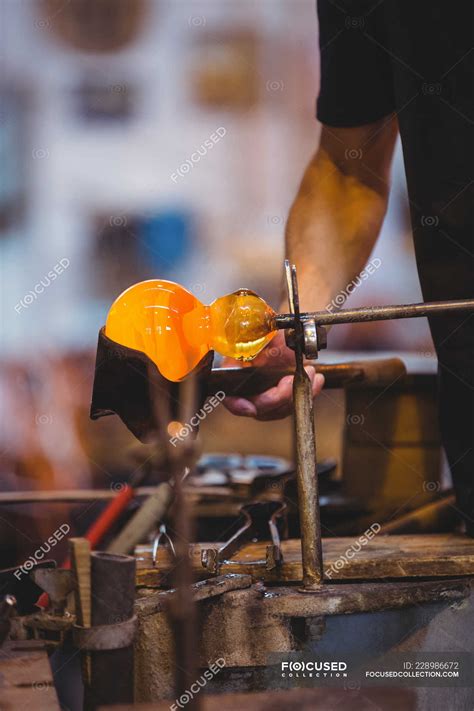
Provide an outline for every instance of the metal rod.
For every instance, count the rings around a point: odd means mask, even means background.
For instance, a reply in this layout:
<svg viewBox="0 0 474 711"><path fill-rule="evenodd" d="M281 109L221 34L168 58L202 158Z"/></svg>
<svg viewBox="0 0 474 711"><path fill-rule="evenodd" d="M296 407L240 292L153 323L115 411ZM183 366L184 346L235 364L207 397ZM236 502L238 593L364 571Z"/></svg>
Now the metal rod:
<svg viewBox="0 0 474 711"><path fill-rule="evenodd" d="M169 604L169 609L174 635L175 659L175 692L178 699L185 694L189 694L189 690L196 681L199 655L198 618L192 587L193 573L189 551L189 547L194 538L194 526L192 506L185 495L183 481L186 467L193 468L196 458L196 450L193 438L189 438L175 451L168 441L168 458L174 485L174 503L172 520L174 544L176 552L175 565L172 578L176 591ZM179 420L183 423L189 422L196 410L197 394L197 382L195 376L190 376L180 384L179 395ZM200 694L195 694L187 703L188 711L198 711L201 706Z"/></svg>
<svg viewBox="0 0 474 711"><path fill-rule="evenodd" d="M316 441L314 427L313 398L311 382L303 364L303 346L304 334L300 318L298 289L295 265L291 267L286 259L285 268L290 308L294 313L295 345L296 368L293 383L294 414L296 454L296 472L301 539L303 578L302 592L311 592L321 585L323 576L320 511L318 496L318 479L316 459Z"/></svg>
<svg viewBox="0 0 474 711"><path fill-rule="evenodd" d="M318 497L318 477L316 459L316 444L314 428L313 400L311 383L305 369L302 374L295 372L293 388L296 448L296 471L301 538L303 575L303 591L309 591L323 582L320 511Z"/></svg>
<svg viewBox="0 0 474 711"><path fill-rule="evenodd" d="M119 554L132 554L135 546L142 541L146 539L147 535L156 527L157 523L162 521L170 506L173 498L173 490L171 485L167 482L163 482L156 487L154 492L144 501L140 507L111 542L107 548L107 552Z"/></svg>
<svg viewBox="0 0 474 711"><path fill-rule="evenodd" d="M463 312L474 312L474 298L465 300L445 301L411 304L353 308L355 309L343 309L335 312L323 311L300 313L301 320L314 319L317 325L328 325L348 323L353 323L421 317ZM276 329L282 329L295 328L296 319L294 314L280 314L275 317Z"/></svg>

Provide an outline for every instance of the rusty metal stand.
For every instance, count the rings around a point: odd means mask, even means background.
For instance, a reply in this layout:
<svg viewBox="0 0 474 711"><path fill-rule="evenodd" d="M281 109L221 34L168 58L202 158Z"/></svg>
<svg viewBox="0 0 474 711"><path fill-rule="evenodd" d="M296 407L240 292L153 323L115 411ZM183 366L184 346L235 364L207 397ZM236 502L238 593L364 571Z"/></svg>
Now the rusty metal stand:
<svg viewBox="0 0 474 711"><path fill-rule="evenodd" d="M312 592L320 588L323 581L320 511L318 496L318 478L316 458L316 444L314 426L313 402L311 382L303 364L303 357L305 349L305 327L300 317L299 300L296 272L296 267L285 260L285 270L290 310L293 316L294 332L287 340L295 352L296 367L293 384L294 414L296 449L296 470L301 537L303 576L303 586L299 590L303 592ZM315 327L312 335L318 339ZM317 339L314 345L317 349Z"/></svg>
<svg viewBox="0 0 474 711"><path fill-rule="evenodd" d="M474 299L349 309L334 312L324 311L300 313L296 267L285 260L285 271L290 313L275 316L276 329L285 329L285 342L295 353L296 366L293 385L298 499L301 535L303 578L302 592L310 592L319 588L323 581L320 514L318 498L318 483L312 395L310 380L304 369L303 357L317 359L319 350L326 347L326 326L343 323L355 323L449 314L454 313L474 313Z"/></svg>
<svg viewBox="0 0 474 711"><path fill-rule="evenodd" d="M161 388L160 375L150 368L149 379L158 435L157 446L163 451L174 491L174 499L170 532L172 536L176 553L173 574L175 593L169 601L168 612L174 635L175 667L175 688L176 698L186 697L188 711L198 711L202 703L199 694L190 696L189 690L197 678L198 652L197 613L192 589L193 575L189 553L189 546L193 539L193 515L183 489L183 477L188 467L193 467L197 456L194 437L189 437L175 449L171 444L167 428L170 421L170 403L165 390ZM190 376L179 385L179 419L182 425L189 422L196 410L197 394L197 384L195 376Z"/></svg>

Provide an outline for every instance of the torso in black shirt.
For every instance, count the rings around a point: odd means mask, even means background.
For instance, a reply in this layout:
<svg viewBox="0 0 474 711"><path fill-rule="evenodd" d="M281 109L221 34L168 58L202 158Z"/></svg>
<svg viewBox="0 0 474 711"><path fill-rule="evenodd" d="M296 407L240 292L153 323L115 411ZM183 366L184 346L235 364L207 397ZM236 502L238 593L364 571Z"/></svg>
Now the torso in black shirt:
<svg viewBox="0 0 474 711"><path fill-rule="evenodd" d="M397 115L402 142L419 276L425 300L474 298L473 229L474 187L473 164L473 95L474 77L473 2L464 0L318 0L321 65L321 87L317 111L318 119L324 124L335 127L352 127L371 123L391 114ZM432 318L430 324L440 364L441 421L444 445L450 462L459 505L463 510L468 528L474 536L474 317L464 315Z"/></svg>

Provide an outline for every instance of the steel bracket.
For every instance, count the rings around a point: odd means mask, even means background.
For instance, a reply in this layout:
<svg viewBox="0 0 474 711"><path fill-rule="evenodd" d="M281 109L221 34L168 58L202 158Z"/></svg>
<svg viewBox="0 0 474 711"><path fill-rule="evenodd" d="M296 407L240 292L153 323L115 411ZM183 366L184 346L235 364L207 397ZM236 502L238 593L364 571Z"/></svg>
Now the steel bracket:
<svg viewBox="0 0 474 711"><path fill-rule="evenodd" d="M76 625L73 628L73 639L75 646L84 651L101 651L125 648L131 645L134 639L138 623L136 615L126 620L108 625L99 625L87 628Z"/></svg>

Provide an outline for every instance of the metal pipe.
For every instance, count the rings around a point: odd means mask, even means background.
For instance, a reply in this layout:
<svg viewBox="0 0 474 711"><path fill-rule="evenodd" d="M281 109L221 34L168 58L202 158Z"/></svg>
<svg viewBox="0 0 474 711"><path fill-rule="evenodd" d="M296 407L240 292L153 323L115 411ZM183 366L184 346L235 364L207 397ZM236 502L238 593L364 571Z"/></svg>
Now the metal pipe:
<svg viewBox="0 0 474 711"><path fill-rule="evenodd" d="M91 557L91 617L93 626L108 625L127 620L133 616L135 597L135 558L128 556L122 556L101 552L92 552ZM85 707L89 710L106 704L133 703L133 645L122 648L90 652L91 662L91 686L85 690Z"/></svg>
<svg viewBox="0 0 474 711"><path fill-rule="evenodd" d="M412 318L463 312L474 312L474 299L432 302L412 304L369 307L362 307L351 309L343 309L335 312L323 311L300 313L301 320L314 319L317 325L328 325L348 323L355 323L408 318ZM296 320L294 314L280 314L275 317L275 324L277 329L295 328Z"/></svg>

